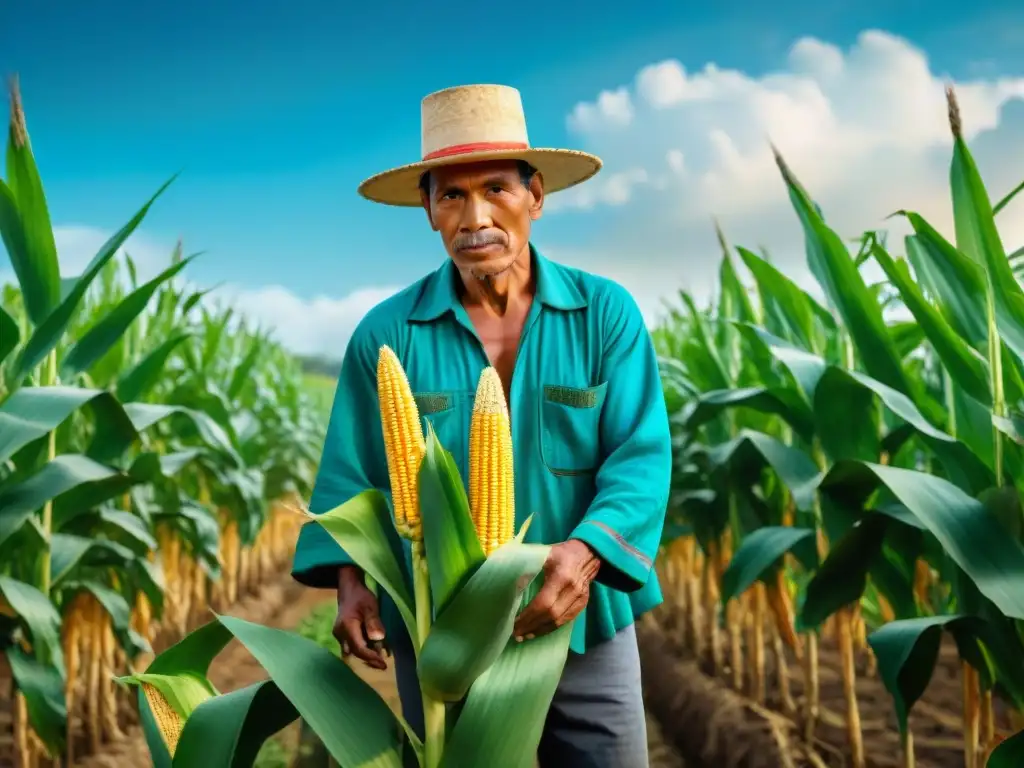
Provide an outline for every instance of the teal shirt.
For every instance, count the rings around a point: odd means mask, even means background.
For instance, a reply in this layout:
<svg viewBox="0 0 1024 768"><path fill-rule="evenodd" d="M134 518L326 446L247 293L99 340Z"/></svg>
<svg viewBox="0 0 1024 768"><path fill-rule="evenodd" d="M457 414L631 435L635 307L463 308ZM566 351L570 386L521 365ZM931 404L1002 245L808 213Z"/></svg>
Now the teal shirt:
<svg viewBox="0 0 1024 768"><path fill-rule="evenodd" d="M511 383L510 410L514 458L516 529L533 514L526 541L553 545L574 538L589 544L602 561L586 610L576 621L570 649L578 653L609 638L662 601L662 594L652 565L661 536L670 486L671 452L669 425L654 347L638 307L627 291L613 281L552 262L531 248L537 290L523 330ZM376 363L380 346L389 345L403 363L424 419L429 419L443 446L452 453L465 483L472 406L479 375L490 362L455 289L458 273L450 259L436 271L372 309L358 325L345 352L319 470L309 507L314 514L330 510L370 487L390 492L376 392ZM296 547L292 576L308 586L336 588L338 567L352 561L319 525L305 524ZM389 632L402 631L393 611L381 606Z"/></svg>

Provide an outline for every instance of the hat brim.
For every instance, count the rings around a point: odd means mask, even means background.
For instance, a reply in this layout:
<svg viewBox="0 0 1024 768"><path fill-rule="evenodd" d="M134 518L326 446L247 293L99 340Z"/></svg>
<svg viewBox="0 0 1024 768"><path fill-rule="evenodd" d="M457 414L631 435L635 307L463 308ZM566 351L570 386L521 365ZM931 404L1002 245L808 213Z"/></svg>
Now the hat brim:
<svg viewBox="0 0 1024 768"><path fill-rule="evenodd" d="M487 150L448 156L441 158L409 164L374 175L360 184L357 192L371 201L395 206L418 207L422 204L419 186L421 176L426 171L436 167L496 160L525 160L542 174L545 193L552 193L569 188L593 177L602 168L602 161L596 156L576 150L541 148L532 148L523 150Z"/></svg>

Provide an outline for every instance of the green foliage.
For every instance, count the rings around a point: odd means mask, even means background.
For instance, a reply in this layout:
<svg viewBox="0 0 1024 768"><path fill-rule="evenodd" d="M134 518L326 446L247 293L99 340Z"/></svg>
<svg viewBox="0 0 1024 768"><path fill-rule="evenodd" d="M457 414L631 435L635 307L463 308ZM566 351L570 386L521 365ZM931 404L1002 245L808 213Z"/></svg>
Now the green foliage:
<svg viewBox="0 0 1024 768"><path fill-rule="evenodd" d="M26 698L31 726L54 754L62 754L69 715L64 697L67 668L61 652L60 625L70 619L79 596L90 596L132 664L149 646L132 619L144 596L156 620L164 619L164 579L156 543L173 541L215 581L220 575L221 528L236 523L242 547L251 547L268 517L270 501L309 490L326 419L309 403L298 362L266 333L187 286L183 279L193 258L176 249L166 270L140 286L132 258L117 254L171 182L164 185L100 249L80 276L62 275L42 185L28 139L18 92L13 92L6 181L0 182L0 232L18 283L0 290L0 592L0 649L9 659L17 688Z"/></svg>
<svg viewBox="0 0 1024 768"><path fill-rule="evenodd" d="M964 662L976 668L983 686L1022 708L1019 661L1024 653L1023 441L1017 428L1024 405L1021 372L1024 361L1024 292L1006 257L993 216L1006 205L992 206L959 128L959 113L950 93L955 145L950 175L957 242L951 243L919 215L904 211L916 234L908 238L906 258L891 255L875 232L865 233L857 253L851 252L780 156L777 164L804 232L808 266L818 286L805 292L763 257L743 248L735 249L750 275L737 275L723 235L724 258L718 295L704 308L686 294L654 331L677 448L667 539L692 531L705 553L721 552L728 534L734 554L722 576L722 604L762 580L769 584L790 553L787 577L798 585L798 625L811 632L839 610L858 602L875 622L870 638L882 679L897 704L900 728L933 674L941 632L952 633ZM860 269L873 258L888 280L869 288ZM914 581L918 561L939 578L926 595ZM900 303L914 320L885 320ZM878 611L883 600L897 618L885 624ZM1020 741L1019 736L1001 749L1008 756ZM748 280L757 302L746 299ZM821 552L812 551L821 533Z"/></svg>

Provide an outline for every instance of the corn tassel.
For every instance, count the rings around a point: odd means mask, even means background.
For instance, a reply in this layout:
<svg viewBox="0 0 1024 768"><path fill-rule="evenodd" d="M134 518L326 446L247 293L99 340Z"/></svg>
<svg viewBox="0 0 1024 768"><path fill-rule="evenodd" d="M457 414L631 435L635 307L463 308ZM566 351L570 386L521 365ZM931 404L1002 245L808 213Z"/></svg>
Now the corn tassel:
<svg viewBox="0 0 1024 768"><path fill-rule="evenodd" d="M469 497L472 519L484 553L488 555L514 537L514 486L513 459L509 415L500 378L493 367L487 367L480 376L471 419L469 450Z"/></svg>
<svg viewBox="0 0 1024 768"><path fill-rule="evenodd" d="M383 345L378 354L377 381L382 429L389 474L396 528L403 537L416 541L421 540L418 488L418 472L425 453L425 443L419 413L406 374L393 350Z"/></svg>

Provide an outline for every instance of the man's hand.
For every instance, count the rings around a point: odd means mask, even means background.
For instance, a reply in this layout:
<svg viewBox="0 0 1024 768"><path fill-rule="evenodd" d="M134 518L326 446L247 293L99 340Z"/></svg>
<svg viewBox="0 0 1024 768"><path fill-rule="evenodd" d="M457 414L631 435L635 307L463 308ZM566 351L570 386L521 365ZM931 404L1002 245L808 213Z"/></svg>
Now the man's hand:
<svg viewBox="0 0 1024 768"><path fill-rule="evenodd" d="M338 588L338 614L332 633L341 645L343 657L354 655L372 669L387 670L382 642L385 638L385 631L379 616L378 598L365 586L361 570L353 566L345 566L340 569Z"/></svg>
<svg viewBox="0 0 1024 768"><path fill-rule="evenodd" d="M513 632L517 641L533 638L550 632L574 619L586 606L589 599L590 585L599 570L600 561L589 546L578 540L572 540L553 546L544 567L544 584L539 592L518 617Z"/></svg>

